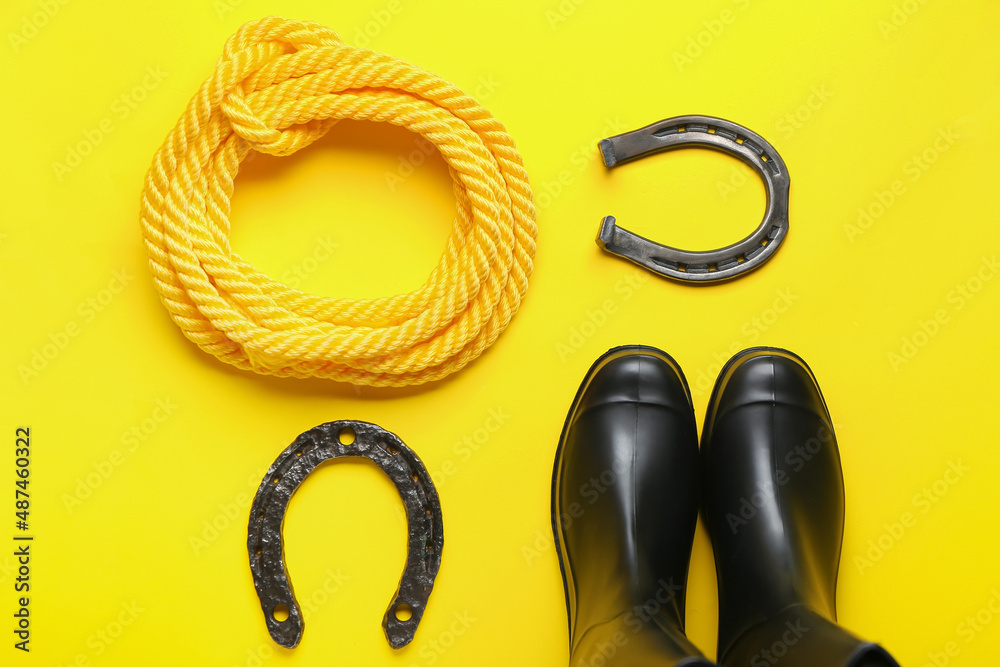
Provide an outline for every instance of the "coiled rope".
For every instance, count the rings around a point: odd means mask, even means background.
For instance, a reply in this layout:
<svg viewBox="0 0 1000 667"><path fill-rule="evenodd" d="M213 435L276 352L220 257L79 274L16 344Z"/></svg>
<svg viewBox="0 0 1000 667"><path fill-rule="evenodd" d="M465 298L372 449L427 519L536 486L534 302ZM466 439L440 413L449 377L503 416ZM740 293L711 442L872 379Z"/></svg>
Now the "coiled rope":
<svg viewBox="0 0 1000 667"><path fill-rule="evenodd" d="M535 213L526 171L513 142L499 121L456 87L433 74L391 56L343 44L335 32L319 24L269 17L243 25L227 42L214 74L203 84L156 155L148 173L141 202L141 222L153 277L164 306L187 337L208 353L240 368L277 376L318 377L374 386L403 386L437 380L459 370L482 353L508 325L525 292L535 249ZM358 300L312 295L276 282L243 260L229 245L231 196L238 167L251 150L285 157L317 140L341 118L388 122L423 135L440 150L453 176L458 215L442 257L424 285L409 294Z"/></svg>

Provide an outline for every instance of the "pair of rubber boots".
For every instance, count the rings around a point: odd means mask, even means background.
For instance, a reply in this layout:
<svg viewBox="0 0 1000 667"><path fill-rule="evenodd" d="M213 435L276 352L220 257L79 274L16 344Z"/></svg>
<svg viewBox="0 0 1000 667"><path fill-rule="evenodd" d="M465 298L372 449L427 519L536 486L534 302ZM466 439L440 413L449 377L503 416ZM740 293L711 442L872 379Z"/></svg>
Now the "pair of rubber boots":
<svg viewBox="0 0 1000 667"><path fill-rule="evenodd" d="M848 633L836 623L835 593L844 524L844 487L839 453L830 416L812 371L797 355L777 348L754 348L739 353L724 366L710 399L699 453L696 423L689 390L678 364L656 347L628 346L612 349L595 362L583 382L568 415L556 455L553 480L553 529L565 586L571 643L571 667L661 667L713 665L684 635L685 587L698 510L701 504L715 555L720 603L717 663L725 667L899 667L885 650Z"/></svg>

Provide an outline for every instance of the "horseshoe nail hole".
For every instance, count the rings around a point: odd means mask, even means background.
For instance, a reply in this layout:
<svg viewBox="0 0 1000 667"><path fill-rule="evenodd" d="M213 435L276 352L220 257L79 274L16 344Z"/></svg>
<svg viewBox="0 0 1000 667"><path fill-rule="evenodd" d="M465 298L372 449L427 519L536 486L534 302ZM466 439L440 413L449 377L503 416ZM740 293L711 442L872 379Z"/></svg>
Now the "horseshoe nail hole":
<svg viewBox="0 0 1000 667"><path fill-rule="evenodd" d="M272 484L277 485L280 481L281 477L282 476L278 475L277 476L276 475L272 481Z"/></svg>
<svg viewBox="0 0 1000 667"><path fill-rule="evenodd" d="M255 555L258 557L260 557L262 555L262 551L260 547L257 547L255 551Z"/></svg>
<svg viewBox="0 0 1000 667"><path fill-rule="evenodd" d="M709 127L708 129L708 133L713 134L717 133L716 132L716 129L713 127Z"/></svg>
<svg viewBox="0 0 1000 667"><path fill-rule="evenodd" d="M762 155L761 157L762 161L767 162L768 160L767 156L766 155Z"/></svg>
<svg viewBox="0 0 1000 667"><path fill-rule="evenodd" d="M419 483L419 476L415 473L414 472L411 476L412 480L415 482Z"/></svg>
<svg viewBox="0 0 1000 667"><path fill-rule="evenodd" d="M413 616L413 611L410 605L404 603L396 606L394 610L394 615L397 620L403 622L409 621Z"/></svg>
<svg viewBox="0 0 1000 667"><path fill-rule="evenodd" d="M391 455L397 455L399 452L398 448L393 445L389 445L387 448L388 453Z"/></svg>
<svg viewBox="0 0 1000 667"><path fill-rule="evenodd" d="M350 446L356 441L356 434L353 428L349 427L345 427L338 432L338 442L344 446Z"/></svg>
<svg viewBox="0 0 1000 667"><path fill-rule="evenodd" d="M272 616L274 620L280 623L284 622L288 619L290 614L288 606L283 604L278 604L272 611Z"/></svg>
<svg viewBox="0 0 1000 667"><path fill-rule="evenodd" d="M736 143L741 144L745 141L744 140L742 137L737 137L736 142Z"/></svg>

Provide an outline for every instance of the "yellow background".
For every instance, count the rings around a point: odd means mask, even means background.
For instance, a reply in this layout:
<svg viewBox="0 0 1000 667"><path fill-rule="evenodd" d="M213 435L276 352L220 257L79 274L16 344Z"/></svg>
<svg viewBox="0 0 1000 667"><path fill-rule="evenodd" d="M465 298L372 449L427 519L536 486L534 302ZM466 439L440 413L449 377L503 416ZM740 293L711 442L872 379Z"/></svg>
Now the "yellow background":
<svg viewBox="0 0 1000 667"><path fill-rule="evenodd" d="M693 388L700 421L718 368L736 350L756 344L787 346L812 364L834 416L846 472L847 522L839 589L840 621L915 667L950 649L947 665L986 665L1000 657L1000 621L987 606L1000 589L997 519L1000 280L990 268L1000 245L995 157L1000 145L1000 6L986 0L829 3L747 0L680 3L579 0L490 3L421 0L104 2L8 1L0 14L3 147L0 234L3 328L0 520L0 663L7 665L561 665L567 663L566 613L548 516L551 463L565 412L591 360L614 344L645 343L664 348L681 363ZM161 307L149 277L138 224L138 196L151 158L239 24L270 14L322 22L351 43L384 51L434 71L475 96L506 125L523 155L539 206L539 243L531 289L510 328L480 360L447 381L413 390L381 390L258 376L224 366L185 340ZM422 282L443 249L453 213L450 179L438 154L422 160L418 138L397 128L343 121L322 141L291 158L256 157L239 175L234 202L233 247L267 273L317 293L361 298L412 289ZM292 652L271 643L252 584L244 545L248 506L265 468L302 430L338 418L380 423L415 449L438 481L447 533L441 572L415 642L397 653L386 645L379 622L402 571L405 527L394 488L373 465L343 462L317 470L295 497L285 527L290 572L308 615L303 643ZM699 149L658 155L607 171L599 161L596 140L678 114L720 115L759 132L779 150L791 173L790 234L764 269L729 284L698 288L668 282L601 252L593 242L602 216L614 213L624 227L683 248L708 249L740 239L759 222L765 194L755 175L733 158ZM32 650L28 656L13 647L14 429L32 427ZM687 613L690 637L713 657L717 606L710 546L700 525L692 561ZM417 167L400 184L389 178L408 160ZM67 172L68 151L91 149Z"/></svg>

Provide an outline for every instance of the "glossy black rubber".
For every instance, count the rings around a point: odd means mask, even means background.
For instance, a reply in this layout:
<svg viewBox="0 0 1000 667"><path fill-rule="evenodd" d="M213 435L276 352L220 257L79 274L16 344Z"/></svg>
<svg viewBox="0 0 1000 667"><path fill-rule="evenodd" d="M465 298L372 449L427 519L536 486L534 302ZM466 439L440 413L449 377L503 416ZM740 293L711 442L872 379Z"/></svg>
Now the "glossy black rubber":
<svg viewBox="0 0 1000 667"><path fill-rule="evenodd" d="M697 430L688 387L678 366L669 355L653 347L627 346L612 349L596 361L587 374L567 415L554 465L552 508L553 531L563 576L570 630L571 666L601 664L623 667L663 667L713 665L684 636L685 587L699 503Z"/></svg>
<svg viewBox="0 0 1000 667"><path fill-rule="evenodd" d="M844 487L839 450L830 416L814 375L802 359L785 349L755 348L740 352L723 367L710 400L702 436L705 518L715 554L720 602L718 661L724 667L760 667L779 663L784 667L899 667L880 646L860 640L836 624L836 586L844 527Z"/></svg>

